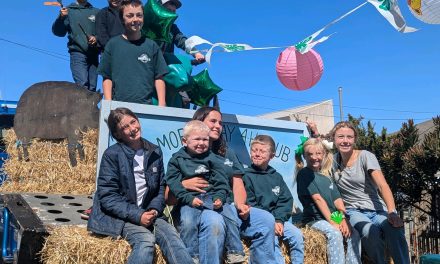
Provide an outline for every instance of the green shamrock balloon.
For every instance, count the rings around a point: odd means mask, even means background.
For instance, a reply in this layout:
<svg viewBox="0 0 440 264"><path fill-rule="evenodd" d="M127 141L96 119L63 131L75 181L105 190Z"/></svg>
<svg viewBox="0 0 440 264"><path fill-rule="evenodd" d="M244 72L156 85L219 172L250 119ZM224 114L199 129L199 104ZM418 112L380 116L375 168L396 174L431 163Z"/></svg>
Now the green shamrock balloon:
<svg viewBox="0 0 440 264"><path fill-rule="evenodd" d="M177 19L178 15L168 10L160 4L155 0L149 0L144 7L144 24L142 30L142 35L150 39L158 41L163 41L169 43L171 43L172 40L170 32L171 27L175 21Z"/></svg>
<svg viewBox="0 0 440 264"><path fill-rule="evenodd" d="M200 106L207 106L212 97L223 90L213 82L210 77L207 68L201 72L193 77L193 85L192 89L187 93L191 99L191 103Z"/></svg>
<svg viewBox="0 0 440 264"><path fill-rule="evenodd" d="M339 224L341 223L344 218L344 216L340 211L336 211L331 214L331 220L336 223Z"/></svg>

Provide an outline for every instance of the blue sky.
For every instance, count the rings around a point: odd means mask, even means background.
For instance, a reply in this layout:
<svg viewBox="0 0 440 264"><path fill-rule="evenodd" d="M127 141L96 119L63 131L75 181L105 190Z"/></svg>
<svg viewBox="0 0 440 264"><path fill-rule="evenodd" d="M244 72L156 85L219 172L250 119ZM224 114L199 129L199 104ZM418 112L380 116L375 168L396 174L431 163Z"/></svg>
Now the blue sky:
<svg viewBox="0 0 440 264"><path fill-rule="evenodd" d="M275 64L281 49L214 54L208 70L214 82L224 89L220 94L220 103L223 112L252 116L290 108L333 98L335 121L339 121L338 87L343 86L343 98L344 114L361 115L375 123L377 130L384 126L390 131L397 130L406 119L413 118L418 123L440 114L440 47L440 25L431 25L420 22L409 11L405 1L399 0L399 4L408 25L421 29L417 32L406 34L399 33L369 4L326 30L323 35L335 33L328 41L315 47L324 62L324 72L320 81L313 88L301 92L289 90L278 81L275 70ZM197 35L212 42L245 43L257 47L293 45L363 2L359 1L346 1L310 0L244 1L182 0L183 6L178 11L179 17L176 22L187 36ZM58 13L58 7L43 6L43 1L14 1L3 4L0 25L0 83L1 99L17 100L27 87L37 82L52 80L72 80L66 44L67 39L54 36L51 31L51 26ZM8 42L9 41L58 54L54 57ZM107 0L91 0L94 6L101 8L107 5ZM203 70L207 64L195 67L193 73Z"/></svg>

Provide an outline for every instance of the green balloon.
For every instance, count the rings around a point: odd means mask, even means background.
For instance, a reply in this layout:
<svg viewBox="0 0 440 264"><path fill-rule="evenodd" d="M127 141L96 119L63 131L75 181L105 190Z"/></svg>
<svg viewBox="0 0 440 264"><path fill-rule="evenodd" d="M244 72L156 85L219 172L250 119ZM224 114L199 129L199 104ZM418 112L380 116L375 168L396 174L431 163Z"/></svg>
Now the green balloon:
<svg viewBox="0 0 440 264"><path fill-rule="evenodd" d="M212 97L223 90L213 82L210 77L207 68L201 72L193 77L194 80L192 89L187 93L191 99L191 103L200 106L207 106Z"/></svg>
<svg viewBox="0 0 440 264"><path fill-rule="evenodd" d="M172 89L178 91L187 91L191 89L193 80L191 76L192 70L191 60L188 56L180 55L175 55L171 53L164 53L165 60L168 65L168 73L164 77L164 81L166 82L167 90L167 94L169 89Z"/></svg>
<svg viewBox="0 0 440 264"><path fill-rule="evenodd" d="M172 38L170 32L171 27L174 23L178 16L178 15L168 10L160 4L155 0L149 0L144 7L144 24L142 30L142 35L150 39L158 41L163 41L171 44Z"/></svg>

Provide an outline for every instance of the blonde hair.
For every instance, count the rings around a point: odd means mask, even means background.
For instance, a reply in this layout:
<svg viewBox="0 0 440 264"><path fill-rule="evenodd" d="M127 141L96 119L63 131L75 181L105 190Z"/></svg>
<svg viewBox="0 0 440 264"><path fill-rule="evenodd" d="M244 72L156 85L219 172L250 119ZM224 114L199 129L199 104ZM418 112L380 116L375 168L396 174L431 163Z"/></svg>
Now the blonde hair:
<svg viewBox="0 0 440 264"><path fill-rule="evenodd" d="M271 153L275 153L275 143L272 137L267 135L257 135L251 142L251 148L254 144L258 143L264 145L269 145L271 152Z"/></svg>
<svg viewBox="0 0 440 264"><path fill-rule="evenodd" d="M188 122L187 122L184 127L183 130L183 137L186 138L193 132L196 131L206 132L209 133L210 131L209 127L203 122L198 120L192 120Z"/></svg>
<svg viewBox="0 0 440 264"><path fill-rule="evenodd" d="M306 148L310 146L317 146L324 152L324 156L322 161L321 164L320 173L326 176L330 176L332 167L333 159L333 155L331 151L327 147L320 138L310 138L304 143L303 147L304 151L303 156L305 155ZM302 159L301 155L295 155L296 163L296 174L298 173L300 169L304 168L304 163Z"/></svg>

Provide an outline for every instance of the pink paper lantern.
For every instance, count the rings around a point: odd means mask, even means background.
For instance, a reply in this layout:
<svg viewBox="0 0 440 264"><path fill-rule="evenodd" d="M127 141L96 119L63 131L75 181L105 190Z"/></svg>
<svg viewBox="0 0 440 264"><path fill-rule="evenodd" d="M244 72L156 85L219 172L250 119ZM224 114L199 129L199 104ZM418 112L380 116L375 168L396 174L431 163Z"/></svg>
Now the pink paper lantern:
<svg viewBox="0 0 440 264"><path fill-rule="evenodd" d="M298 90L305 90L310 88L320 80L323 72L323 62L320 55L313 50L311 50L303 55L294 48L296 47L289 47L282 52L277 60L276 67L277 76L282 84L289 89Z"/></svg>

